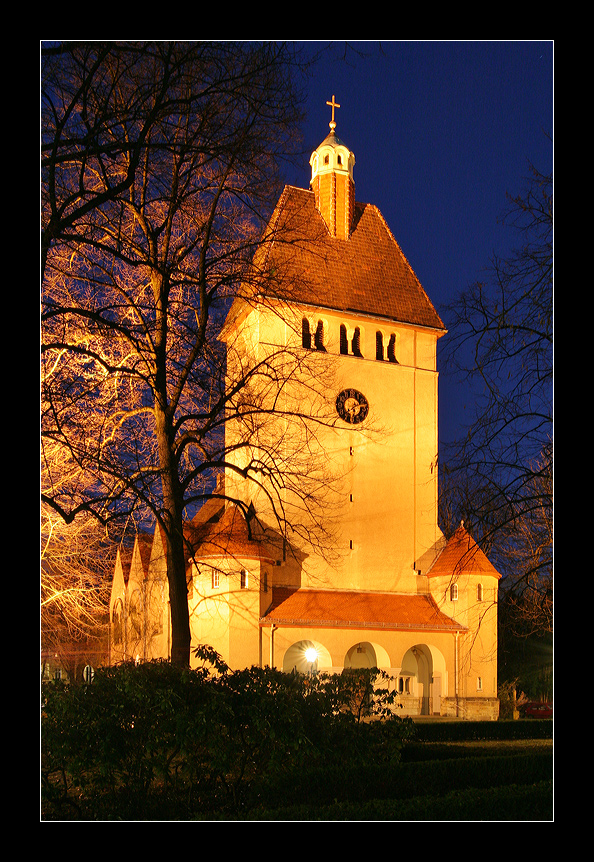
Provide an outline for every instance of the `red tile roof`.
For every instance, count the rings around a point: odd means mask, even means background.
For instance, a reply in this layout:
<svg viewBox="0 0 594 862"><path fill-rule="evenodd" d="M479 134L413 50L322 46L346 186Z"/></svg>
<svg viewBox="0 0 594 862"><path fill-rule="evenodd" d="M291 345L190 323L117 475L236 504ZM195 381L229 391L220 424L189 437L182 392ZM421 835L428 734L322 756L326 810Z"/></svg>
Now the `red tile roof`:
<svg viewBox="0 0 594 862"><path fill-rule="evenodd" d="M348 240L331 238L315 205L313 192L286 185L271 221L274 240L266 245L266 272L274 274L277 283L269 291L285 299L309 305L382 317L397 321L445 331L444 325L378 209L370 204L356 202L352 233Z"/></svg>
<svg viewBox="0 0 594 862"><path fill-rule="evenodd" d="M499 579L501 576L461 523L427 573L429 577L445 575L449 576L465 574L489 574Z"/></svg>
<svg viewBox="0 0 594 862"><path fill-rule="evenodd" d="M264 544L256 539L251 535L247 521L240 509L234 505L228 505L219 520L201 524L193 520L186 528L186 535L193 545L196 558L228 557L246 559L267 559L271 558Z"/></svg>
<svg viewBox="0 0 594 862"><path fill-rule="evenodd" d="M300 589L295 590L276 588L273 592L273 604L259 623L263 626L272 624L290 627L325 627L448 631L465 630L463 626L441 612L431 597L422 595L408 595L351 591L312 590Z"/></svg>

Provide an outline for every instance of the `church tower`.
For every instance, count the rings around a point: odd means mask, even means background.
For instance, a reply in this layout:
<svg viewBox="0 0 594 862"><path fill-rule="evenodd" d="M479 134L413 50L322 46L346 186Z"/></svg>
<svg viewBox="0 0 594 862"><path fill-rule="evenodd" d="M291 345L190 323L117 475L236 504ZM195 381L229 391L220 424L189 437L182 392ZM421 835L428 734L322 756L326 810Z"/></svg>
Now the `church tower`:
<svg viewBox="0 0 594 862"><path fill-rule="evenodd" d="M292 424L304 428L309 418L315 431L308 440L293 440L288 419L281 436L283 448L310 454L310 464L290 464L293 475L301 470L304 484L310 472L327 463L342 480L342 488L324 512L329 537L325 550L332 550L333 563L307 548L294 547L293 564L283 552L281 570L274 572L275 582L285 587L428 593L427 570L444 541L437 519L438 401L437 342L446 329L377 207L355 200L354 153L336 134L335 110L340 106L332 96L330 132L311 155L310 191L286 186L271 220L263 266L262 303L238 303L229 318L226 338L230 360L237 344L250 344L254 361L265 362L284 351L299 363L299 373L281 387L284 400L302 384L300 394L294 394L295 410L305 421ZM248 465L247 454L257 463L270 451L261 435L250 429L252 447L237 446L239 463L227 475L228 488L266 524L270 495L239 479ZM289 523L303 528L292 530L296 537L307 532L299 502L292 508L288 494L281 502ZM319 412L320 399L326 400L329 412L322 417Z"/></svg>
<svg viewBox="0 0 594 862"><path fill-rule="evenodd" d="M287 531L292 548L265 571L266 588L259 625L259 661L285 670L338 672L346 667L380 667L394 676L404 714L432 713L491 719L497 715L497 588L499 576L462 526L448 542L438 526L438 390L437 343L447 330L378 208L355 198L354 153L336 133L335 109L340 107L332 96L330 131L310 157L311 176L309 191L287 185L271 220L265 259L270 278L266 303L248 305L230 315L229 330L242 329L260 361L273 353L285 350L297 358L299 368L320 369L291 403L291 387L283 386L289 415L295 405L306 426L309 411L315 433L299 440L294 450L309 452L311 465L331 464L342 477L341 490L328 508L327 518L333 522L331 556L317 555L300 543L303 510L283 497L283 508L293 528ZM264 524L267 520L267 494L255 494L245 500ZM319 400L325 400L330 412L319 422ZM291 434L282 435L283 444L290 448Z"/></svg>
<svg viewBox="0 0 594 862"><path fill-rule="evenodd" d="M188 526L189 541L196 550L189 562L188 583L193 642L210 644L233 668L269 665L285 671L340 673L344 668L379 667L392 677L402 715L435 714L492 719L497 717L497 572L462 526L447 542L438 525L438 341L447 330L378 208L355 198L354 154L336 134L335 109L340 107L332 96L330 132L312 154L310 189L285 186L253 265L258 281L234 300L221 336L227 351L229 421L225 422L225 484ZM161 578L162 553L156 548L146 582ZM318 523L310 523L310 502L319 494ZM121 577L113 596L114 607L126 588ZM321 527L321 542L314 544L315 527ZM257 370L240 385L247 368Z"/></svg>
<svg viewBox="0 0 594 862"><path fill-rule="evenodd" d="M338 503L330 508L336 524L334 549L341 560L331 567L310 557L291 585L303 587L319 583L331 589L427 591L426 571L443 539L437 521L438 391L437 342L446 329L378 209L355 200L354 153L336 134L335 109L340 107L334 97L327 103L332 112L329 134L311 154L310 192L287 186L273 218L282 241L270 243L267 260L271 271L283 273L283 282L275 287L275 294L286 303L282 315L293 315L292 324L279 329L280 312L269 317L263 312L251 327L263 343L291 349L298 347L324 356L318 363L334 418L317 426L318 459L331 461L344 476L344 490ZM282 573L288 586L292 578L288 566ZM332 367L333 381L327 380Z"/></svg>

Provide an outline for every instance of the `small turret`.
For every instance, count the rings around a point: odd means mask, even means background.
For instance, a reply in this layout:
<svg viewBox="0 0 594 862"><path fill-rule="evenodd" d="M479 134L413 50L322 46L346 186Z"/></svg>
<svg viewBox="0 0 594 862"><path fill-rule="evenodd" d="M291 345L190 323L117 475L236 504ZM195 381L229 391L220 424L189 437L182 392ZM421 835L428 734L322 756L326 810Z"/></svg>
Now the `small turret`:
<svg viewBox="0 0 594 862"><path fill-rule="evenodd" d="M311 155L310 164L312 171L310 186L314 193L316 207L324 219L331 236L341 239L348 239L351 231L355 199L355 191L353 175L355 160L354 153L335 135L336 123L334 119L334 109L340 107L332 96L332 101L327 103L332 109L332 119L330 123L330 133Z"/></svg>

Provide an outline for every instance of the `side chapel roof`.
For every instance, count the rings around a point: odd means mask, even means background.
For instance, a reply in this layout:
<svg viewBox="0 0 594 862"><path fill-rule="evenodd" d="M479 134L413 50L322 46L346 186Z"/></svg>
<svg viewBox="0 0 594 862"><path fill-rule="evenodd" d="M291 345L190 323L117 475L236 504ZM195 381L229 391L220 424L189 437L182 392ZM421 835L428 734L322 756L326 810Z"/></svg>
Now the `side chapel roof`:
<svg viewBox="0 0 594 862"><path fill-rule="evenodd" d="M441 612L432 597L425 595L410 595L340 590L319 590L276 588L273 592L273 601L265 616L260 621L260 626L271 625L294 627L321 627L456 631L465 630L465 627Z"/></svg>

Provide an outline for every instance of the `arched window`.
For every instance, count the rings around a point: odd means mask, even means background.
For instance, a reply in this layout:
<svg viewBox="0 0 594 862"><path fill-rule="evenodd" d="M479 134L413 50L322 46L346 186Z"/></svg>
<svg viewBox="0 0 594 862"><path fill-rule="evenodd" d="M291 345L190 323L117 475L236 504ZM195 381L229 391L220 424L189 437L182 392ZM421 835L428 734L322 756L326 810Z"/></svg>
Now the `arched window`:
<svg viewBox="0 0 594 862"><path fill-rule="evenodd" d="M458 585L453 583L450 587L450 600L453 601L457 601L458 599Z"/></svg>
<svg viewBox="0 0 594 862"><path fill-rule="evenodd" d="M393 362L397 362L395 353L396 347L396 337L394 333L392 333L389 340L387 351L388 361Z"/></svg>
<svg viewBox="0 0 594 862"><path fill-rule="evenodd" d="M346 325L342 324L340 326L340 353L346 355L348 354L348 345Z"/></svg>
<svg viewBox="0 0 594 862"><path fill-rule="evenodd" d="M384 360L383 337L383 333L380 331L376 331L376 360Z"/></svg>
<svg viewBox="0 0 594 862"><path fill-rule="evenodd" d="M304 317L302 320L302 345L304 348L311 349L311 336L310 327L308 319Z"/></svg>
<svg viewBox="0 0 594 862"><path fill-rule="evenodd" d="M477 586L477 601L481 602L482 600L483 602L483 585L479 583Z"/></svg>
<svg viewBox="0 0 594 862"><path fill-rule="evenodd" d="M321 351L325 351L324 340L324 332L323 321L319 320L317 324L315 335L315 348Z"/></svg>
<svg viewBox="0 0 594 862"><path fill-rule="evenodd" d="M247 570L243 569L242 569L240 573L240 588L243 589L247 589L248 587L248 574Z"/></svg>
<svg viewBox="0 0 594 862"><path fill-rule="evenodd" d="M360 331L359 327L355 327L351 345L353 355L361 357L362 355L360 345Z"/></svg>

